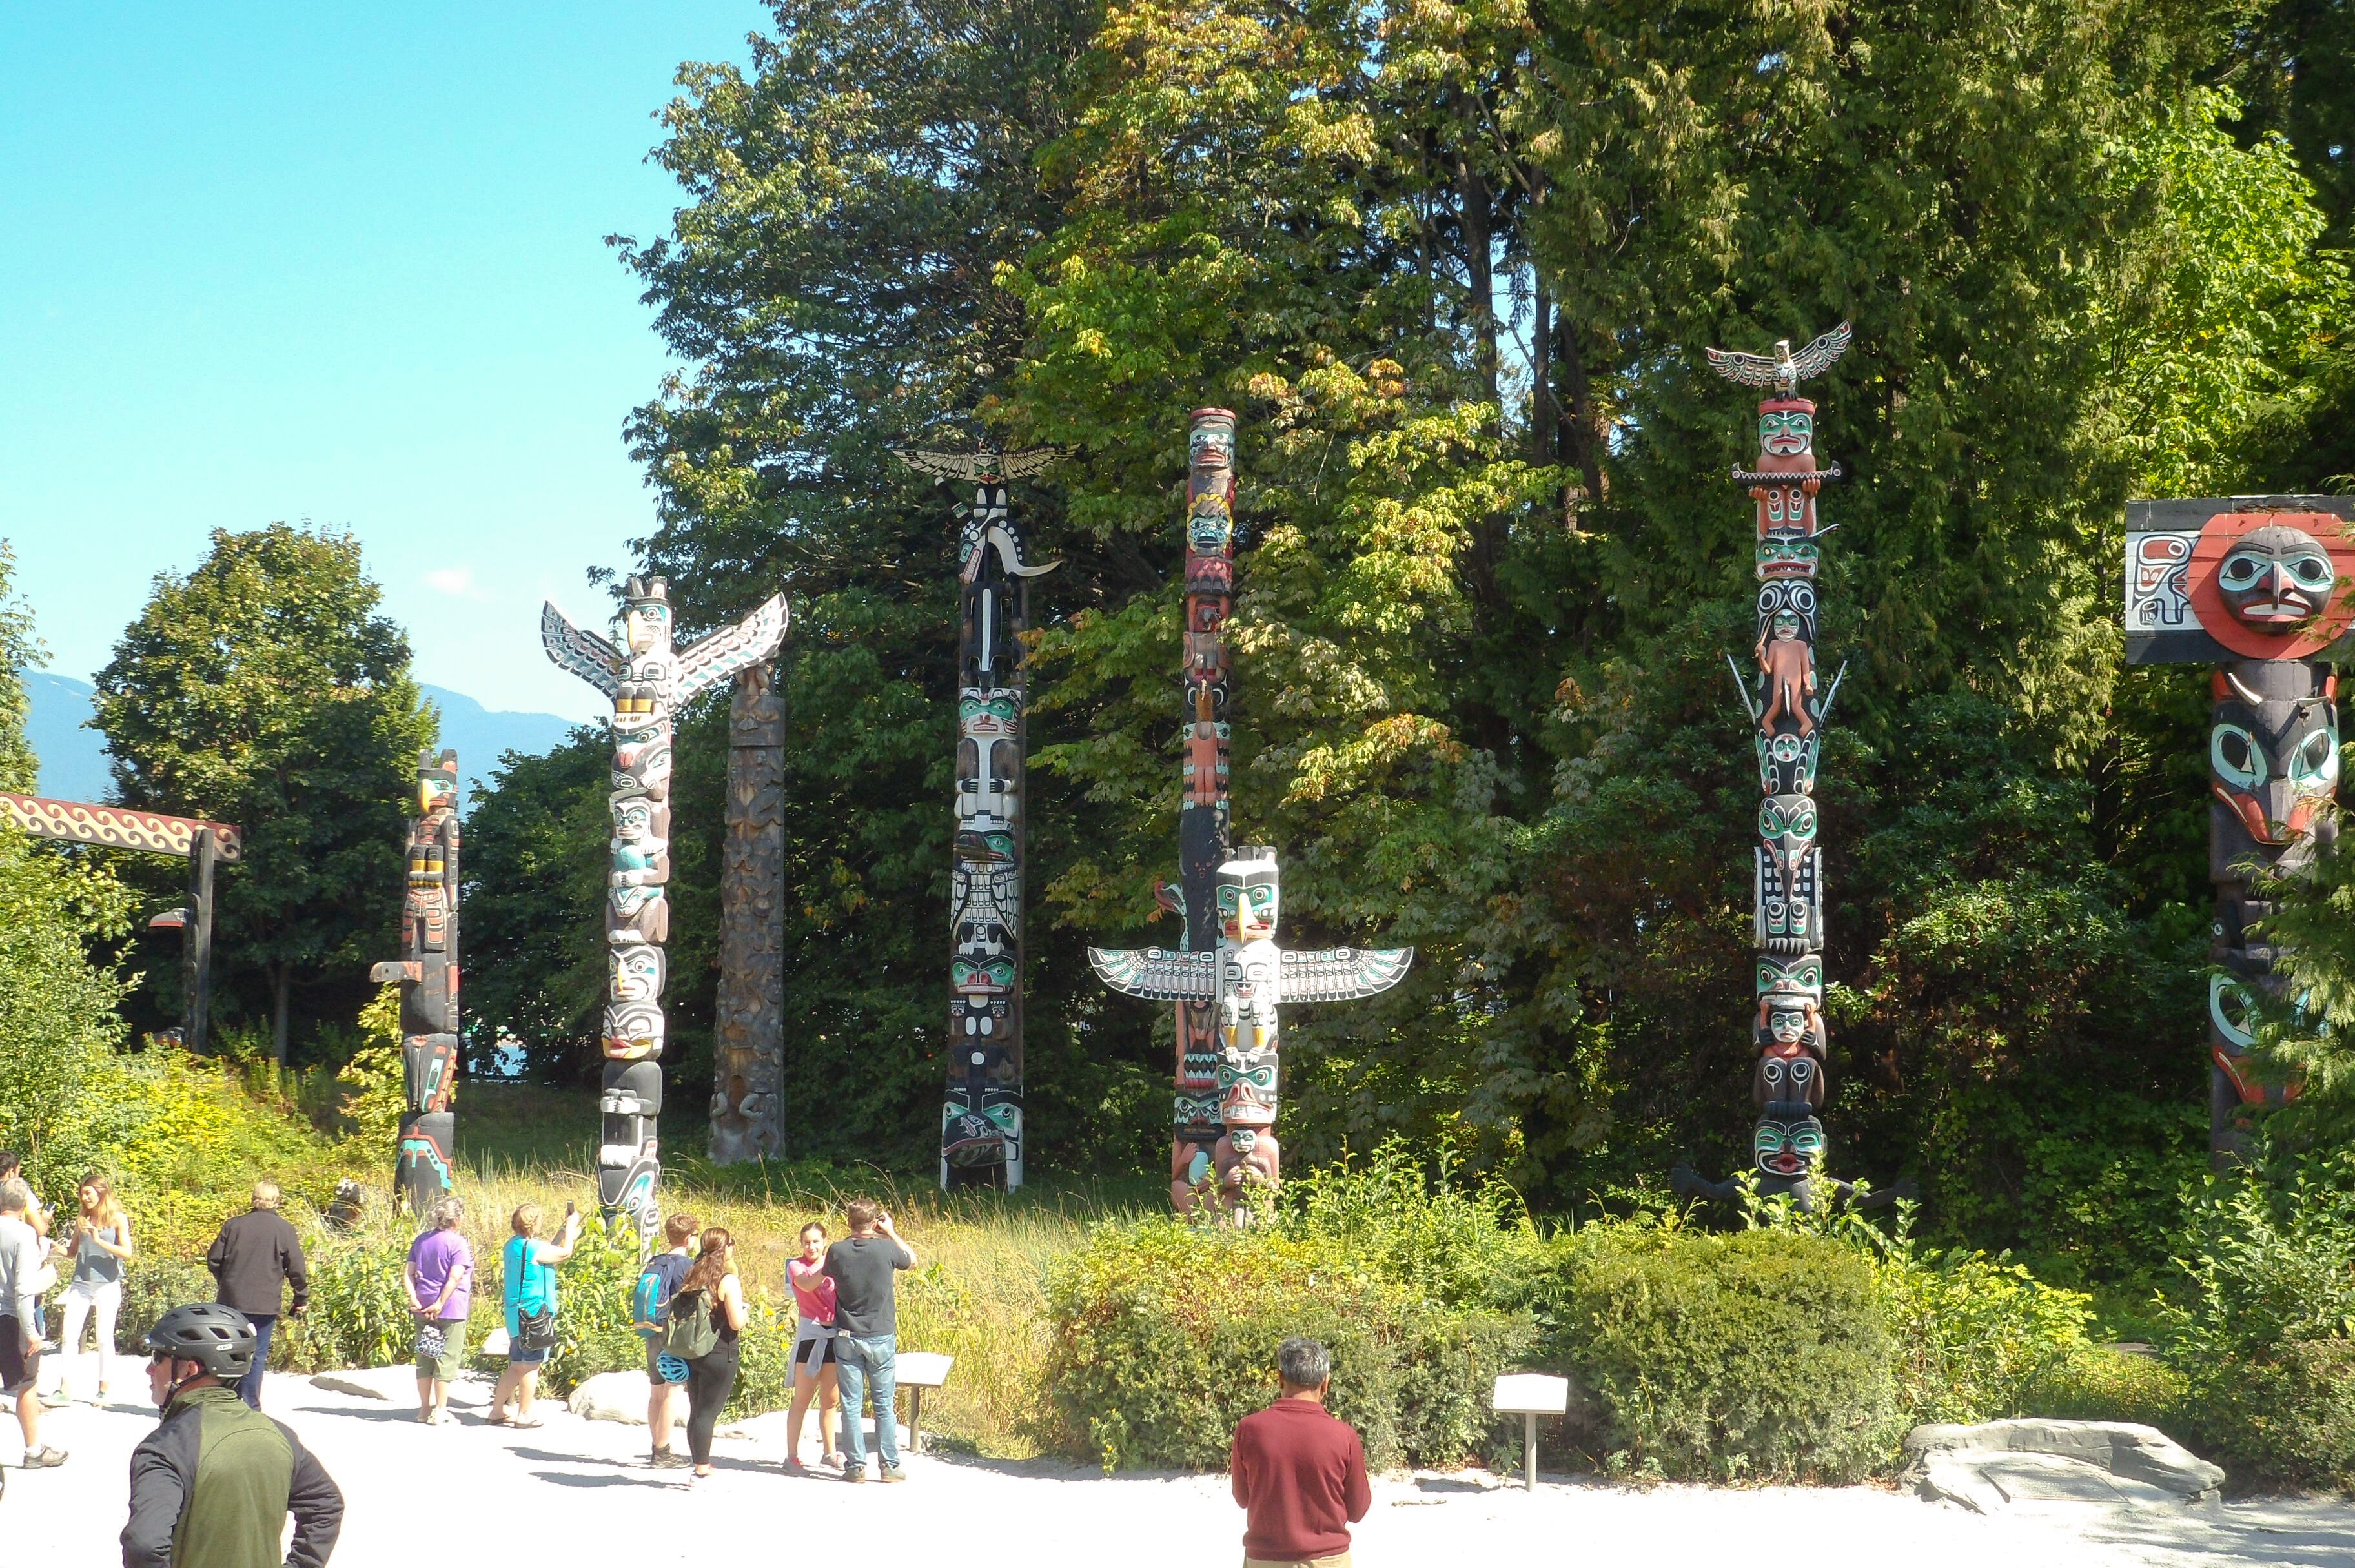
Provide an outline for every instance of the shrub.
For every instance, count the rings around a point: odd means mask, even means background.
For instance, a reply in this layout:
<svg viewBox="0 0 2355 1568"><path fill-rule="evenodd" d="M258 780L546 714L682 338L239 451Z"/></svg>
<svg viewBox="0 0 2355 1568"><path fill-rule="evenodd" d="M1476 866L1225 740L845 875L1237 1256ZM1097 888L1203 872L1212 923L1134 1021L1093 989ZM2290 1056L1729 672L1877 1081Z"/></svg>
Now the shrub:
<svg viewBox="0 0 2355 1568"><path fill-rule="evenodd" d="M310 1237L304 1243L311 1284L308 1308L273 1344L274 1360L285 1367L306 1371L391 1365L411 1358L416 1330L404 1278L408 1251L407 1243Z"/></svg>
<svg viewBox="0 0 2355 1568"><path fill-rule="evenodd" d="M1902 1232L1872 1260L1875 1283L1891 1343L1898 1406L1906 1426L1925 1423L1976 1423L2025 1413L2032 1391L2054 1378L2062 1367L2093 1349L2086 1331L2092 1319L2090 1296L2042 1284L2020 1265L1968 1253L1918 1257Z"/></svg>
<svg viewBox="0 0 2355 1568"><path fill-rule="evenodd" d="M2086 1345L2047 1369L2023 1398L2021 1414L2062 1419L2128 1422L2157 1426L2180 1438L2189 1429L2184 1421L2190 1383L2182 1374L2154 1355L2126 1352L2107 1346Z"/></svg>
<svg viewBox="0 0 2355 1568"><path fill-rule="evenodd" d="M1333 1353L1332 1410L1361 1433L1370 1465L1455 1464L1479 1451L1492 1427L1486 1403L1492 1375L1517 1363L1534 1338L1526 1317L1442 1304L1371 1271L1330 1238L1277 1228L1241 1232L1205 1229L1160 1219L1095 1230L1087 1246L1053 1271L1048 1291L1055 1339L1049 1376L1055 1445L1098 1460L1107 1470L1160 1463L1208 1469L1224 1465L1235 1424L1275 1394L1274 1354L1283 1339L1300 1333L1322 1340Z"/></svg>
<svg viewBox="0 0 2355 1568"><path fill-rule="evenodd" d="M1593 1413L1609 1468L1678 1478L1848 1481L1887 1461L1902 1432L1891 1353L1870 1262L1856 1249L1833 1239L1764 1229L1723 1236L1597 1224L1567 1246L1549 1335L1552 1360L1573 1374L1597 1407Z"/></svg>
<svg viewBox="0 0 2355 1568"><path fill-rule="evenodd" d="M2355 1483L2355 1342L2332 1339L2283 1341L2269 1348L2262 1357L2235 1358L2193 1374L2177 1436L2226 1469L2234 1490L2347 1487Z"/></svg>

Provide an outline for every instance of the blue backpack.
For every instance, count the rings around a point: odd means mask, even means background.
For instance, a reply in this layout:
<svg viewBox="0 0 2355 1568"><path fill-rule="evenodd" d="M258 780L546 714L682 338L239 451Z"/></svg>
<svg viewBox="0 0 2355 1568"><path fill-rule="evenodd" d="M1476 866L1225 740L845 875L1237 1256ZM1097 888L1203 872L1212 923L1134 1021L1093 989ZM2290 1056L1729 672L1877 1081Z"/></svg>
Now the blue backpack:
<svg viewBox="0 0 2355 1568"><path fill-rule="evenodd" d="M670 1300L689 1260L662 1253L647 1262L637 1279L631 1295L631 1317L634 1328L649 1339L659 1337L667 1329Z"/></svg>

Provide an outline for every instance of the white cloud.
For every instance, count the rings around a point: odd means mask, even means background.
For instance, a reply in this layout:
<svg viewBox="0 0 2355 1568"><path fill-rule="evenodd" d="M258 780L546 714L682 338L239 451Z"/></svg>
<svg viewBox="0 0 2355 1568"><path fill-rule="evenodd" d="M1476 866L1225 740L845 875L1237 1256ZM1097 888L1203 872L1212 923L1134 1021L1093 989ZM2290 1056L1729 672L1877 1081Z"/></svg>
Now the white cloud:
<svg viewBox="0 0 2355 1568"><path fill-rule="evenodd" d="M431 571L424 574L423 580L427 586L450 596L472 599L485 599L489 597L476 588L472 569L462 566Z"/></svg>

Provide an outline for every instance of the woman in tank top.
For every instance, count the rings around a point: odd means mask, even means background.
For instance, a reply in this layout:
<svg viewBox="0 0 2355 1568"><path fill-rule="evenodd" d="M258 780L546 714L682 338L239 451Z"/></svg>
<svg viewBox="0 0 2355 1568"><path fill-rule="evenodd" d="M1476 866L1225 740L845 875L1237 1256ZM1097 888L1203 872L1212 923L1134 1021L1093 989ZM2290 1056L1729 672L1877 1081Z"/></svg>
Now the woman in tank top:
<svg viewBox="0 0 2355 1568"><path fill-rule="evenodd" d="M115 1350L115 1328L122 1298L124 1264L133 1253L131 1220L105 1179L92 1174L82 1180L78 1192L80 1208L69 1244L74 1260L72 1278L63 1297L60 1344L64 1370L59 1392L70 1401L85 1323L92 1326L96 1356L96 1403L109 1400L111 1366Z"/></svg>

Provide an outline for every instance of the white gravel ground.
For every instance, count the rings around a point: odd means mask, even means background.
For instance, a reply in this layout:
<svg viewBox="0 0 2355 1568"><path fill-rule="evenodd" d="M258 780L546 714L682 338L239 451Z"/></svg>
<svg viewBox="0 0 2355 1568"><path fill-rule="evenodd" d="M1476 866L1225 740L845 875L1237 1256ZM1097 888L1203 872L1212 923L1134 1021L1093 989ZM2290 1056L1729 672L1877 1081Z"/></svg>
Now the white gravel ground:
<svg viewBox="0 0 2355 1568"><path fill-rule="evenodd" d="M421 1429L410 1408L273 1376L264 1403L296 1428L345 1488L348 1508L336 1568L409 1568L442 1563L760 1568L788 1563L1121 1564L1125 1568L1224 1568L1240 1561L1241 1518L1220 1476L1106 1477L1065 1467L911 1456L909 1484L892 1487L785 1478L775 1435L721 1440L709 1481L644 1466L645 1428L580 1420L545 1401L546 1427L523 1433L481 1425L479 1388L464 1392L453 1424ZM2194 1511L2105 1509L2083 1504L2037 1505L1989 1519L1880 1489L1642 1488L1550 1477L1533 1495L1480 1476L1399 1475L1378 1480L1373 1511L1357 1531L1357 1563L1446 1568L1519 1563L1723 1568L1727 1563L1787 1561L1816 1568L2030 1568L2044 1564L2158 1564L2172 1568L2355 1564L2355 1507L2331 1500L2266 1501ZM153 1410L121 1404L50 1412L43 1437L73 1452L59 1469L7 1472L0 1510L0 1562L9 1568L110 1563L127 1500L127 1456L155 1421ZM0 1455L15 1459L14 1421L0 1424Z"/></svg>

